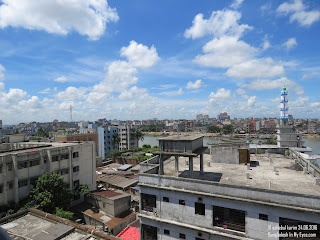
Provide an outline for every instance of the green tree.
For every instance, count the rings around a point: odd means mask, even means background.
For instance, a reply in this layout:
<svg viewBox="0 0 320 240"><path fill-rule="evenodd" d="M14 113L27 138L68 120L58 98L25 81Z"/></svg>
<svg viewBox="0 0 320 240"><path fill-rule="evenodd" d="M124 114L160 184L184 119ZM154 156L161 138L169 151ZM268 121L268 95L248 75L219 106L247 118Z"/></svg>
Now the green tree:
<svg viewBox="0 0 320 240"><path fill-rule="evenodd" d="M64 209L68 209L73 198L73 194L71 190L67 186L67 185L64 181L63 177L55 173L45 173L37 179L34 187L31 191L30 197L35 206L47 212L53 213L57 206Z"/></svg>
<svg viewBox="0 0 320 240"><path fill-rule="evenodd" d="M208 126L207 129L208 132L213 133L219 133L221 130L222 129L217 126Z"/></svg>
<svg viewBox="0 0 320 240"><path fill-rule="evenodd" d="M37 136L42 137L49 137L49 132L45 130L41 127L37 130Z"/></svg>
<svg viewBox="0 0 320 240"><path fill-rule="evenodd" d="M19 130L18 129L14 129L13 132L13 134L19 134Z"/></svg>
<svg viewBox="0 0 320 240"><path fill-rule="evenodd" d="M63 210L62 208L56 207L55 214L56 216L70 220L73 217L74 213L71 213L73 212Z"/></svg>
<svg viewBox="0 0 320 240"><path fill-rule="evenodd" d="M112 136L112 143L114 150L115 148L116 144L118 146L121 140L119 135L120 134L116 133Z"/></svg>
<svg viewBox="0 0 320 240"><path fill-rule="evenodd" d="M137 140L137 141L141 140L142 142L144 139L144 133L138 130L135 130L133 133L134 138L138 139Z"/></svg>

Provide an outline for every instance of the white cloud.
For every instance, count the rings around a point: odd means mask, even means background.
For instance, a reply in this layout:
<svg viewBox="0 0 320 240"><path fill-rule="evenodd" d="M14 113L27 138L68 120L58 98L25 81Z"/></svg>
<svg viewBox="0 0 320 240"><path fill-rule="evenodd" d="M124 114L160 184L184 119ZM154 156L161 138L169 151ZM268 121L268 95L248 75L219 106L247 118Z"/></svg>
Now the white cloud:
<svg viewBox="0 0 320 240"><path fill-rule="evenodd" d="M63 83L67 81L67 78L65 76L61 76L59 77L54 79L54 81L58 82Z"/></svg>
<svg viewBox="0 0 320 240"><path fill-rule="evenodd" d="M85 98L84 94L87 92L87 88L81 87L79 88L73 87L72 86L65 89L65 90L60 92L55 95L58 100L67 102L68 101L73 101Z"/></svg>
<svg viewBox="0 0 320 240"><path fill-rule="evenodd" d="M16 105L19 101L24 99L28 97L28 93L20 89L14 89L10 88L7 94L4 92L0 93L0 105L7 106L5 107L10 107L10 105Z"/></svg>
<svg viewBox="0 0 320 240"><path fill-rule="evenodd" d="M209 98L210 103L211 103L218 100L218 101L221 100L230 98L231 94L231 91L229 90L224 89L226 88L219 88L216 93L212 92L210 93Z"/></svg>
<svg viewBox="0 0 320 240"><path fill-rule="evenodd" d="M155 47L152 45L150 49L148 47L138 43L134 41L131 41L129 46L127 47L122 47L120 51L121 55L127 57L130 64L135 67L148 68L154 66L160 59L157 52Z"/></svg>
<svg viewBox="0 0 320 240"><path fill-rule="evenodd" d="M250 107L252 107L255 103L257 99L257 97L256 96L252 96L248 98L247 105Z"/></svg>
<svg viewBox="0 0 320 240"><path fill-rule="evenodd" d="M51 89L49 88L45 88L47 89L44 89L38 92L38 93L45 94L49 93Z"/></svg>
<svg viewBox="0 0 320 240"><path fill-rule="evenodd" d="M251 84L245 84L241 86L252 90L262 90L279 89L279 92L283 85L284 85L287 87L288 91L292 90L296 92L299 96L300 95L304 94L304 90L303 87L302 87L293 81L290 80L285 77L282 77L282 78L274 80L264 79L256 80L250 83Z"/></svg>
<svg viewBox="0 0 320 240"><path fill-rule="evenodd" d="M172 96L178 96L183 94L183 90L184 89L180 88L176 91L168 91L160 93L163 95Z"/></svg>
<svg viewBox="0 0 320 240"><path fill-rule="evenodd" d="M194 39L202 37L206 35L212 35L217 38L225 35L232 36L237 36L237 37L241 36L244 31L252 28L251 26L244 24L239 25L238 22L242 16L239 12L225 9L221 11L213 11L209 19L204 19L202 14L197 14L194 19L192 27L191 27L185 31L184 35L186 38L190 38Z"/></svg>
<svg viewBox="0 0 320 240"><path fill-rule="evenodd" d="M257 53L257 50L246 43L242 41L240 41L235 37L224 36L218 39L216 38L205 44L203 48L204 55L198 55L194 60L194 62L204 66L219 67L230 67L234 65L234 64L238 64L250 59Z"/></svg>
<svg viewBox="0 0 320 240"><path fill-rule="evenodd" d="M312 107L319 107L320 106L320 102L314 102L309 105Z"/></svg>
<svg viewBox="0 0 320 240"><path fill-rule="evenodd" d="M5 74L4 76L5 69L0 63L0 81L3 80L4 80Z"/></svg>
<svg viewBox="0 0 320 240"><path fill-rule="evenodd" d="M230 6L231 8L238 9L240 7L244 0L234 0L234 1Z"/></svg>
<svg viewBox="0 0 320 240"><path fill-rule="evenodd" d="M297 43L295 38L291 38L287 40L283 45L284 46L289 50L298 45L297 44Z"/></svg>
<svg viewBox="0 0 320 240"><path fill-rule="evenodd" d="M198 79L200 80L196 80L194 83L191 81L188 82L186 88L189 89L197 89L201 88L203 83L202 80Z"/></svg>
<svg viewBox="0 0 320 240"><path fill-rule="evenodd" d="M135 86L127 90L123 91L119 96L119 99L123 100L127 100L139 98L146 96L147 90L148 89L143 88L139 88Z"/></svg>
<svg viewBox="0 0 320 240"><path fill-rule="evenodd" d="M267 50L266 49L270 48L271 45L269 41L267 40L265 40L263 44L263 50Z"/></svg>
<svg viewBox="0 0 320 240"><path fill-rule="evenodd" d="M116 22L119 18L115 9L109 7L106 0L63 0L27 0L2 0L3 4L0 7L0 27L3 28L10 26L15 27L21 27L33 30L43 30L52 33L65 35L72 31L75 31L82 35L87 35L90 40L98 40L103 34L106 27L106 23L111 21Z"/></svg>
<svg viewBox="0 0 320 240"><path fill-rule="evenodd" d="M292 21L297 21L301 26L305 26L306 27L310 26L315 22L320 20L320 11L316 10L306 11L307 7L303 4L302 0L291 0L293 1L283 3L283 4L279 5L279 6L276 11L281 14L282 14L286 15L291 14L290 19L290 23L294 22Z"/></svg>
<svg viewBox="0 0 320 240"><path fill-rule="evenodd" d="M284 75L285 73L283 66L278 63L274 62L271 58L262 58L260 59L256 59L247 61L233 66L227 70L226 75L230 77L243 78L252 78L256 77L260 78L265 77L275 77Z"/></svg>
<svg viewBox="0 0 320 240"><path fill-rule="evenodd" d="M236 91L237 94L240 95L244 95L246 92L246 90L241 88L238 88Z"/></svg>

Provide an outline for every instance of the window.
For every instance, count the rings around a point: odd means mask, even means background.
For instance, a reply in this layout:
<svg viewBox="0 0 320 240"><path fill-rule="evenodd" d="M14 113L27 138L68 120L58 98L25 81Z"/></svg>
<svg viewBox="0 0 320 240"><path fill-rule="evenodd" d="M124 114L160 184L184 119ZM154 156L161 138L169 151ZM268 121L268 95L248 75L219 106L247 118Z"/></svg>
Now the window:
<svg viewBox="0 0 320 240"><path fill-rule="evenodd" d="M73 152L73 158L75 158L79 157L79 152Z"/></svg>
<svg viewBox="0 0 320 240"><path fill-rule="evenodd" d="M28 168L28 162L26 161L24 162L19 162L18 165L18 169Z"/></svg>
<svg viewBox="0 0 320 240"><path fill-rule="evenodd" d="M169 198L167 197L163 197L163 201L165 202L169 202Z"/></svg>
<svg viewBox="0 0 320 240"><path fill-rule="evenodd" d="M79 166L75 166L74 168L73 166L73 172L78 172L79 170Z"/></svg>
<svg viewBox="0 0 320 240"><path fill-rule="evenodd" d="M35 160L30 161L30 167L31 167L35 166L40 165L40 160L39 159L35 159Z"/></svg>
<svg viewBox="0 0 320 240"><path fill-rule="evenodd" d="M69 154L62 154L61 156L61 160L68 159L69 159Z"/></svg>
<svg viewBox="0 0 320 240"><path fill-rule="evenodd" d="M213 206L213 225L216 226L234 230L238 231L245 232L245 212L240 210L233 209L215 206Z"/></svg>
<svg viewBox="0 0 320 240"><path fill-rule="evenodd" d="M3 191L3 185L0 185L0 193L4 192Z"/></svg>
<svg viewBox="0 0 320 240"><path fill-rule="evenodd" d="M262 220L268 221L268 215L264 214L259 214L259 219Z"/></svg>
<svg viewBox="0 0 320 240"><path fill-rule="evenodd" d="M195 204L195 214L201 215L205 215L205 204L197 202Z"/></svg>
<svg viewBox="0 0 320 240"><path fill-rule="evenodd" d="M13 165L12 163L8 163L6 164L7 168L7 171L12 171Z"/></svg>
<svg viewBox="0 0 320 240"><path fill-rule="evenodd" d="M80 181L78 180L77 180L73 182L73 186L76 187L78 187L80 185Z"/></svg>
<svg viewBox="0 0 320 240"><path fill-rule="evenodd" d="M13 182L8 182L8 190L12 190L13 188Z"/></svg>
<svg viewBox="0 0 320 240"><path fill-rule="evenodd" d="M153 212L153 209L156 208L156 196L154 195L147 194L141 193L141 204L142 210L150 212Z"/></svg>
<svg viewBox="0 0 320 240"><path fill-rule="evenodd" d="M148 225L142 224L141 223L142 239L145 240L155 240L159 239L157 237L157 229L158 231L157 227L153 227Z"/></svg>
<svg viewBox="0 0 320 240"><path fill-rule="evenodd" d="M69 169L63 169L62 171L61 169L60 175L65 175L69 173Z"/></svg>
<svg viewBox="0 0 320 240"><path fill-rule="evenodd" d="M44 156L43 159L44 159L44 163L46 163L48 160L48 156Z"/></svg>
<svg viewBox="0 0 320 240"><path fill-rule="evenodd" d="M2 173L2 165L0 165L0 173Z"/></svg>
<svg viewBox="0 0 320 240"><path fill-rule="evenodd" d="M28 180L23 180L18 182L18 187L20 188L28 185Z"/></svg>
<svg viewBox="0 0 320 240"><path fill-rule="evenodd" d="M166 229L164 229L164 235L170 235L170 231Z"/></svg>
<svg viewBox="0 0 320 240"><path fill-rule="evenodd" d="M196 238L196 240L205 240L201 238L200 238Z"/></svg>
<svg viewBox="0 0 320 240"><path fill-rule="evenodd" d="M181 205L185 205L185 200L179 200L179 204Z"/></svg>
<svg viewBox="0 0 320 240"><path fill-rule="evenodd" d="M53 157L52 155L52 162L60 161L59 160L59 156L58 155L54 155Z"/></svg>
<svg viewBox="0 0 320 240"><path fill-rule="evenodd" d="M182 233L179 233L179 239L186 239L186 235Z"/></svg>

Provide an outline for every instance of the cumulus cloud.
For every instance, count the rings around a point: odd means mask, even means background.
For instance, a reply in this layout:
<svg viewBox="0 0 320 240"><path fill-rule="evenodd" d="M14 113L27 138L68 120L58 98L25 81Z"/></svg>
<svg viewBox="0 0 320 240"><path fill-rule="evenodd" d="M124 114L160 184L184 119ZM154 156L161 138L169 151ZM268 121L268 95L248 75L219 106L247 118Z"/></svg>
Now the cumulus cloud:
<svg viewBox="0 0 320 240"><path fill-rule="evenodd" d="M67 78L65 76L61 76L59 77L54 79L54 81L58 82L63 83L67 81Z"/></svg>
<svg viewBox="0 0 320 240"><path fill-rule="evenodd" d="M45 88L47 89L44 89L38 92L38 93L45 94L49 93L51 89L49 88Z"/></svg>
<svg viewBox="0 0 320 240"><path fill-rule="evenodd" d="M241 17L240 13L236 11L226 9L226 10L213 11L209 19L204 19L202 14L197 14L194 19L191 27L185 31L184 35L186 38L190 38L194 39L202 37L206 35L212 35L215 37L220 37L225 35L232 36L241 36L244 31L252 28L251 26L244 24L239 25L238 22Z"/></svg>
<svg viewBox="0 0 320 240"><path fill-rule="evenodd" d="M183 94L183 90L184 89L180 88L176 91L166 91L161 93L162 95L173 96L178 96Z"/></svg>
<svg viewBox="0 0 320 240"><path fill-rule="evenodd" d="M242 41L240 41L235 37L224 36L218 39L216 38L207 43L203 48L204 55L198 55L194 60L194 62L204 66L219 67L230 67L234 65L234 64L238 64L250 59L256 54L257 50L246 43Z"/></svg>
<svg viewBox="0 0 320 240"><path fill-rule="evenodd" d="M287 40L283 45L285 47L289 50L298 45L297 44L297 43L295 38L291 38Z"/></svg>
<svg viewBox="0 0 320 240"><path fill-rule="evenodd" d="M248 98L247 103L248 107L252 107L255 103L257 99L257 97L256 96L252 96Z"/></svg>
<svg viewBox="0 0 320 240"><path fill-rule="evenodd" d="M256 77L260 78L265 77L275 77L279 76L284 75L285 72L283 66L278 64L275 62L270 58L263 58L259 59L256 59L247 61L233 66L227 70L226 75L230 77L243 78L252 78Z"/></svg>
<svg viewBox="0 0 320 240"><path fill-rule="evenodd" d="M231 94L231 91L224 88L219 88L215 94L215 92L211 92L209 96L209 100L211 103L218 100L221 100L230 98Z"/></svg>
<svg viewBox="0 0 320 240"><path fill-rule="evenodd" d="M123 100L127 100L140 98L146 95L147 91L147 89L143 88L138 88L136 85L128 90L123 91L119 96L119 99Z"/></svg>
<svg viewBox="0 0 320 240"><path fill-rule="evenodd" d="M123 56L127 57L128 61L131 65L135 67L148 68L154 66L160 59L157 52L155 47L152 45L150 49L146 46L138 43L134 41L131 41L128 47L122 47L120 52L122 57Z"/></svg>
<svg viewBox="0 0 320 240"><path fill-rule="evenodd" d="M286 15L290 15L290 23L296 21L302 26L306 27L310 26L315 22L320 20L320 11L318 10L313 10L309 11L305 10L309 7L303 4L302 0L292 0L279 5L279 6L276 11L280 14Z"/></svg>
<svg viewBox="0 0 320 240"><path fill-rule="evenodd" d="M241 88L238 88L236 91L237 94L240 95L244 95L246 92L246 90Z"/></svg>
<svg viewBox="0 0 320 240"><path fill-rule="evenodd" d="M244 0L234 0L234 1L230 6L231 8L238 9L240 7Z"/></svg>
<svg viewBox="0 0 320 240"><path fill-rule="evenodd" d="M90 40L98 40L103 34L106 28L106 22L117 22L119 18L116 9L109 7L106 0L79 0L75 1L71 0L40 0L42 1L34 0L3 0L0 9L0 27L5 28L9 26L16 27L21 27L32 30L43 30L49 33L52 33L65 35L72 31L75 31L82 35L88 36Z"/></svg>
<svg viewBox="0 0 320 240"><path fill-rule="evenodd" d="M300 95L304 94L304 90L303 87L302 87L295 82L286 78L287 77L282 77L282 78L274 80L265 79L261 79L250 82L252 83L242 85L242 87L247 88L253 90L265 90L276 89L280 89L285 85L289 91L291 90L295 91L298 95Z"/></svg>
<svg viewBox="0 0 320 240"><path fill-rule="evenodd" d="M0 81L3 80L4 80L5 74L4 76L5 69L0 63Z"/></svg>
<svg viewBox="0 0 320 240"><path fill-rule="evenodd" d="M63 101L73 101L77 100L82 99L86 96L83 95L87 92L88 89L83 87L77 88L72 86L65 89L65 90L58 93L55 96L58 100Z"/></svg>
<svg viewBox="0 0 320 240"><path fill-rule="evenodd" d="M312 107L319 107L320 106L320 102L314 102L309 105Z"/></svg>
<svg viewBox="0 0 320 240"><path fill-rule="evenodd" d="M203 83L202 80L196 80L195 82L189 81L187 84L186 88L189 89L197 89L201 88Z"/></svg>

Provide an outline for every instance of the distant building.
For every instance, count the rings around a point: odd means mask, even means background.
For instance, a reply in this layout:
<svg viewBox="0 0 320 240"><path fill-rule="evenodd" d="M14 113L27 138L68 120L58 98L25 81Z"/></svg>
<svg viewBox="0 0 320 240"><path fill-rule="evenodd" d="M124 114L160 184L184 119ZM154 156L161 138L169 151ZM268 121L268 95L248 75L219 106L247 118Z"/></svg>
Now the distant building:
<svg viewBox="0 0 320 240"><path fill-rule="evenodd" d="M0 120L0 129L2 129L2 120Z"/></svg>
<svg viewBox="0 0 320 240"><path fill-rule="evenodd" d="M118 128L115 126L111 126L107 127L98 127L98 156L103 157L101 158L106 159L109 157L109 153L113 151L114 150L118 150L119 146L117 143L113 144L112 140L114 135L117 134L118 134Z"/></svg>
<svg viewBox="0 0 320 240"><path fill-rule="evenodd" d="M86 143L59 143L55 142L51 143L32 143L15 143L1 144L0 159L1 159L0 172L0 206L13 202L17 203L28 196L33 186L35 180L40 176L47 172L55 172L63 176L65 182L67 182L70 189L73 189L82 184L88 184L91 191L96 189L96 153L94 143L90 142ZM74 201L74 203L80 202L83 198L83 197Z"/></svg>
<svg viewBox="0 0 320 240"><path fill-rule="evenodd" d="M196 121L199 122L204 123L208 123L209 121L209 115L198 114L196 117Z"/></svg>
<svg viewBox="0 0 320 240"><path fill-rule="evenodd" d="M230 120L230 116L226 113L228 112L222 112L224 113L220 113L218 116L219 121L222 122L226 120Z"/></svg>
<svg viewBox="0 0 320 240"><path fill-rule="evenodd" d="M134 135L134 131L138 130L136 126L124 125L120 125L122 126L118 126L118 133L120 137L121 140L119 144L119 150L126 149L130 149L137 148L138 146L138 141Z"/></svg>

